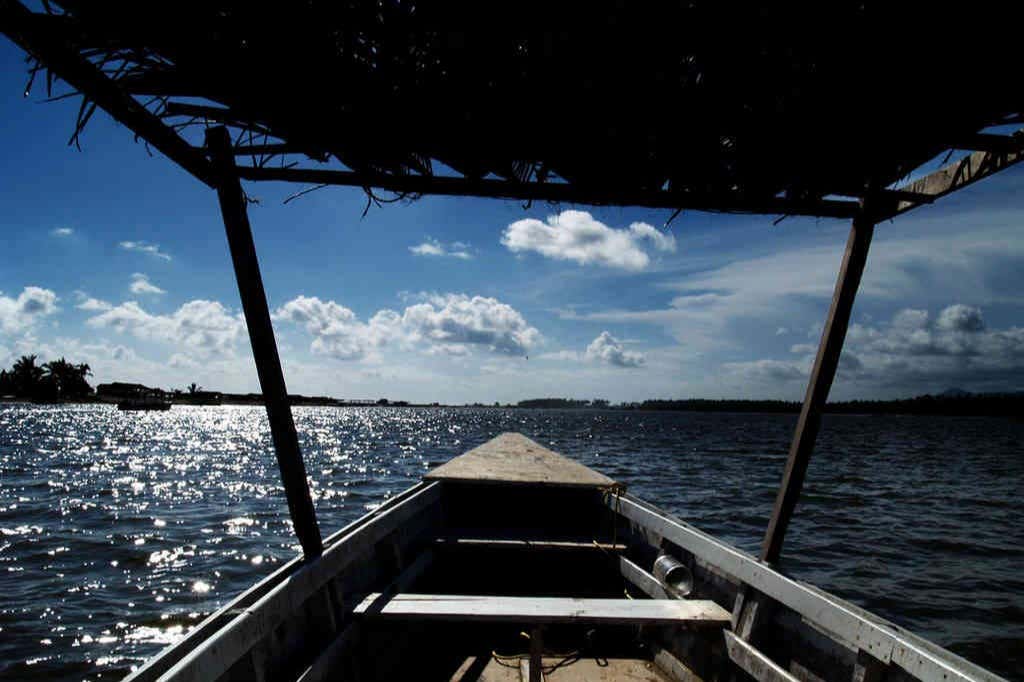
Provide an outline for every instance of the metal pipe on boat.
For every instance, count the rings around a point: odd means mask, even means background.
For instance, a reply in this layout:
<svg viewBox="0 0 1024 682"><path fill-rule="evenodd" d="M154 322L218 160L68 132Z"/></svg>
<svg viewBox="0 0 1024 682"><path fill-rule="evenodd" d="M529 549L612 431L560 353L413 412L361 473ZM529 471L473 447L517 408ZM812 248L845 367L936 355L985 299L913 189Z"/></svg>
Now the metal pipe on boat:
<svg viewBox="0 0 1024 682"><path fill-rule="evenodd" d="M686 597L690 595L693 589L694 580L692 573L686 565L671 555L664 553L658 556L654 563L652 572L654 576L664 587L677 596Z"/></svg>

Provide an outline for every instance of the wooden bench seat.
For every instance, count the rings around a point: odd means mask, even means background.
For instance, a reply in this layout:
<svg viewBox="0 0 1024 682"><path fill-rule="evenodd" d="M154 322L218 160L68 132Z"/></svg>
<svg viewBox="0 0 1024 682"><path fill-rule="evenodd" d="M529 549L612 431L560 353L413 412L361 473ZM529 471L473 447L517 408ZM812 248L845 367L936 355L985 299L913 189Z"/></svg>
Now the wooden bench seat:
<svg viewBox="0 0 1024 682"><path fill-rule="evenodd" d="M368 595L355 610L355 614L364 617L416 620L435 620L540 624L553 623L656 625L683 625L691 627L724 627L730 623L730 613L714 602L707 600L651 599L613 599L412 594L398 594L389 598L381 593Z"/></svg>

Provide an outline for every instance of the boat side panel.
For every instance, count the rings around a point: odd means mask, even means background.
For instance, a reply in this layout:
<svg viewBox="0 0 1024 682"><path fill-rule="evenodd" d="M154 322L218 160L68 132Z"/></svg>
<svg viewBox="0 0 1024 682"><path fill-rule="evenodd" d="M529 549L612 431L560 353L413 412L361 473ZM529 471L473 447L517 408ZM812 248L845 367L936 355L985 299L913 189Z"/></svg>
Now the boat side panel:
<svg viewBox="0 0 1024 682"><path fill-rule="evenodd" d="M325 588L329 581L354 564L397 529L428 509L436 508L440 495L439 484L429 484L396 505L376 511L368 522L334 544L318 559L303 566L285 579L234 619L215 636L203 642L167 672L166 680L215 680L271 634L286 620L303 608L307 601Z"/></svg>
<svg viewBox="0 0 1024 682"><path fill-rule="evenodd" d="M852 647L851 652L863 651L886 664L892 663L919 680L941 682L1005 682L998 676L839 598L787 577L751 556L704 533L662 511L631 496L607 502L608 506L629 522L643 527L645 537L660 537L673 543L683 551L683 557L691 555L733 580L747 584L798 615L810 626L838 642Z"/></svg>
<svg viewBox="0 0 1024 682"><path fill-rule="evenodd" d="M404 556L414 557L422 550L428 549L430 541L437 533L440 516L438 506L434 504L417 510L388 532L371 545L353 548L347 567L334 576L289 617L276 627L270 636L252 646L252 654L261 657L258 667L267 680L297 679L345 628L351 627L351 610L367 593L381 589L405 568Z"/></svg>
<svg viewBox="0 0 1024 682"><path fill-rule="evenodd" d="M157 679L209 637L213 636L224 626L302 566L302 556L297 556L248 589L205 619L187 634L184 639L168 646L138 669L125 678L124 682L151 682ZM324 544L328 548L389 509L400 504L423 489L428 484L420 483L394 497L373 513L367 514L354 521L325 539Z"/></svg>

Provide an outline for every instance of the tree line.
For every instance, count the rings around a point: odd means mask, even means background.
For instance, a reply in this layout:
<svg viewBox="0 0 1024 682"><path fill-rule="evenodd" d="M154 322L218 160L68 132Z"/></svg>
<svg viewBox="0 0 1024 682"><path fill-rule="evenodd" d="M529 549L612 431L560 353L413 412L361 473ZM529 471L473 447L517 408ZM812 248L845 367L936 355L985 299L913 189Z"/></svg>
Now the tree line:
<svg viewBox="0 0 1024 682"><path fill-rule="evenodd" d="M832 402L825 405L824 412L834 414L897 414L951 416L1003 416L1018 417L1024 414L1024 392L1002 393L970 393L961 391L936 395L922 395L912 398L888 400L859 400ZM796 401L731 399L651 399L640 402L611 405L607 400L581 400L565 398L544 398L519 401L516 407L539 409L571 409L590 408L653 411L721 412L795 414L800 412L802 404Z"/></svg>
<svg viewBox="0 0 1024 682"><path fill-rule="evenodd" d="M20 357L9 370L0 370L0 396L12 395L19 398L48 401L78 399L90 396L94 391L87 379L92 373L90 366L84 363L76 364L69 362L63 357L39 365L37 356L33 354Z"/></svg>

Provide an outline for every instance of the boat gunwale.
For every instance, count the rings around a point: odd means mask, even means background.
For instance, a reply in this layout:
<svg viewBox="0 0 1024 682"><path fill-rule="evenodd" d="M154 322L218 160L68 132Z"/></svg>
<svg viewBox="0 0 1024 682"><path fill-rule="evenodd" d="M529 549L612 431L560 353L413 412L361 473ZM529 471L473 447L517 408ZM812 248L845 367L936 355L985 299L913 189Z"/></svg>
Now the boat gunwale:
<svg viewBox="0 0 1024 682"><path fill-rule="evenodd" d="M310 563L300 554L287 561L284 565L254 584L203 620L181 640L165 647L156 654L148 658L143 665L126 676L123 682L148 682L162 678L205 645L221 636L237 620L245 616L260 605L268 596L288 585L288 579L304 568L322 561L335 546L345 539L360 531L372 521L404 503L421 492L438 485L438 482L420 481L385 502L379 507L359 517L326 538L324 542L325 553Z"/></svg>
<svg viewBox="0 0 1024 682"><path fill-rule="evenodd" d="M916 679L970 682L1007 682L1004 678L876 615L808 583L790 577L748 553L702 531L670 513L631 494L604 495L602 505L616 515L678 545L712 571L741 586L748 586L781 604L837 644L855 653L862 651L885 664L894 664ZM365 547L338 555L340 551L353 549L345 541L358 537L375 521L384 522L387 516L396 528L381 527L385 537L409 520L389 515L418 498L427 507L442 500L446 482L425 480L411 487L328 537L324 554L308 564L297 556L207 618L181 641L166 648L125 679L131 682L146 682L157 679L205 679L212 670L201 666L225 637L248 626L256 626L241 636L242 645L234 644L231 650L241 649L214 676L224 673L287 618L286 609L271 609L271 615L260 612L276 600L291 604L293 612L363 554ZM422 512L417 503L405 511Z"/></svg>
<svg viewBox="0 0 1024 682"><path fill-rule="evenodd" d="M698 529L674 515L629 493L605 499L604 504L620 516L668 539L731 580L755 589L801 616L807 623L853 651L861 650L882 662L895 664L915 679L972 682L1008 682L1006 679L928 640L813 585L794 579L747 553Z"/></svg>

